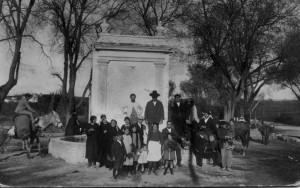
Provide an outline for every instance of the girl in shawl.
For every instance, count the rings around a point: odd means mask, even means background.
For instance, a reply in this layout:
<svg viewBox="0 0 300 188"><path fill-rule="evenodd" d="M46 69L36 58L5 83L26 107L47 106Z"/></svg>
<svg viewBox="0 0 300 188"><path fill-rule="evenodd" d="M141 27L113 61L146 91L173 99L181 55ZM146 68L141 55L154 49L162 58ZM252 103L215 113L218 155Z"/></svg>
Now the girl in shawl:
<svg viewBox="0 0 300 188"><path fill-rule="evenodd" d="M124 170L126 170L126 173L127 171L129 177L131 177L131 173L133 169L132 170L133 166L133 161L132 144L132 138L129 131L129 128L125 128L124 130L125 134L123 136L123 141L125 146L126 152L126 159L124 163Z"/></svg>
<svg viewBox="0 0 300 188"><path fill-rule="evenodd" d="M149 132L148 139L148 149L149 151L147 156L147 160L149 163L149 170L148 174L150 175L153 167L153 172L155 175L159 175L157 173L157 163L160 161L161 157L161 148L162 138L161 133L158 129L158 124L153 124L153 128L152 131Z"/></svg>
<svg viewBox="0 0 300 188"><path fill-rule="evenodd" d="M131 134L132 140L133 148L132 148L134 156L133 159L133 165L134 173L136 173L136 167L138 162L138 158L137 151L141 149L142 141L142 139L140 133L138 131L137 125L135 124L133 125L132 126L132 130Z"/></svg>

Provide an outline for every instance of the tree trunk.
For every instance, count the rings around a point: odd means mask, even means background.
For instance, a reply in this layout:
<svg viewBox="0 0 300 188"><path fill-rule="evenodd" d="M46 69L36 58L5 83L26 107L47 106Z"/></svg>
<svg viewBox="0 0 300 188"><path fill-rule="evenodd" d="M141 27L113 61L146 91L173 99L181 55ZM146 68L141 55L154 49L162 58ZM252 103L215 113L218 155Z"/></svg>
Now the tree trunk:
<svg viewBox="0 0 300 188"><path fill-rule="evenodd" d="M66 112L66 124L67 124L72 114L72 112L74 112L76 108L75 105L75 92L76 76L76 70L73 64L71 62L70 64L70 76L69 83L68 98L68 102Z"/></svg>
<svg viewBox="0 0 300 188"><path fill-rule="evenodd" d="M235 108L236 106L236 102L234 101L229 100L225 102L224 109L224 119L225 121L229 121L230 119L234 117Z"/></svg>

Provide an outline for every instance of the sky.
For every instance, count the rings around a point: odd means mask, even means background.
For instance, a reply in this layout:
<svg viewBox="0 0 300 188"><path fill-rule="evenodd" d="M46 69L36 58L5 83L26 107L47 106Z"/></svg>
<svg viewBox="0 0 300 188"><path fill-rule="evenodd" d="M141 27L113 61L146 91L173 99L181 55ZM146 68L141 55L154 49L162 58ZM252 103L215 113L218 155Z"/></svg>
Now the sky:
<svg viewBox="0 0 300 188"><path fill-rule="evenodd" d="M40 46L36 44L28 42L24 42L22 47L20 74L17 85L8 93L11 95L26 93L41 93L46 94L60 90L61 82L58 78L52 76L51 73L56 72L62 73L63 67L63 61L62 54L57 54L53 48L52 50L48 44L51 39L48 37L48 30L44 30L37 33L37 38L44 46L44 50L48 57L42 53ZM290 90L286 89L282 89L278 86L266 86L261 89L265 94L265 99L280 100L285 100L296 99ZM0 57L1 61L0 76L0 85L4 84L8 79L9 67L11 62L12 56L8 50L8 46L3 43L0 43ZM91 63L87 61L79 71L76 83L75 95L81 96L88 80ZM177 86L175 92L180 93L179 85L181 81L188 79L186 68L181 62L170 70L170 76L175 82Z"/></svg>

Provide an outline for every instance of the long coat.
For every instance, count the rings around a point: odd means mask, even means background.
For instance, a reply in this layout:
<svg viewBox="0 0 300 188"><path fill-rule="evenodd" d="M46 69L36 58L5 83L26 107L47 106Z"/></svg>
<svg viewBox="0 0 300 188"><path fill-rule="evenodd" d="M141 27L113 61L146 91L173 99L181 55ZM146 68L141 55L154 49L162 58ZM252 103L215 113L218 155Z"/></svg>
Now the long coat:
<svg viewBox="0 0 300 188"><path fill-rule="evenodd" d="M105 124L101 122L100 124L98 138L99 143L98 150L98 161L105 164L107 160L107 155L111 154L110 153L110 146L112 146L107 144L110 142L110 138L109 131L111 126L110 123L107 123Z"/></svg>
<svg viewBox="0 0 300 188"><path fill-rule="evenodd" d="M98 138L97 138L99 134L99 125L95 123L96 124L88 124L87 127L87 132L86 149L86 154L85 158L89 159L90 160L95 160L97 159L98 149ZM90 129L94 129L94 131L90 131Z"/></svg>
<svg viewBox="0 0 300 188"><path fill-rule="evenodd" d="M116 158L115 159L114 164L114 169L122 169L124 161L126 155L126 151L125 146L123 142L124 141L121 141L121 145L117 140L115 140L112 145L111 150L112 157Z"/></svg>
<svg viewBox="0 0 300 188"><path fill-rule="evenodd" d="M108 134L109 138L108 137L108 142L106 143L108 148L111 148L113 144L116 139L117 134L119 133L123 134L123 133L120 128L116 125L115 127L110 126ZM111 151L109 154L110 159L112 156Z"/></svg>
<svg viewBox="0 0 300 188"><path fill-rule="evenodd" d="M157 99L155 107L152 100L147 103L145 111L145 119L149 121L147 122L150 124L154 123L158 123L162 120L164 120L164 110L162 102L158 100Z"/></svg>
<svg viewBox="0 0 300 188"><path fill-rule="evenodd" d="M76 116L73 115L69 120L65 130L65 136L69 136L78 135L80 134L80 130L79 123Z"/></svg>
<svg viewBox="0 0 300 188"><path fill-rule="evenodd" d="M171 121L173 122L174 126L175 129L178 134L182 136L184 132L185 120L186 122L187 116L187 109L185 104L181 101L179 107L178 105L175 101L171 107Z"/></svg>

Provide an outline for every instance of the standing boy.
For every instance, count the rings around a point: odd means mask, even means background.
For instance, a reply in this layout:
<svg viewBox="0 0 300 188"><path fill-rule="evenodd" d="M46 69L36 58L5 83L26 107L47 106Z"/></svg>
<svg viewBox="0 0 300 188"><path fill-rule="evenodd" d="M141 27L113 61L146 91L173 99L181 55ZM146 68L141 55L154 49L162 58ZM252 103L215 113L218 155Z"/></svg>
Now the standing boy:
<svg viewBox="0 0 300 188"><path fill-rule="evenodd" d="M113 172L113 176L114 180L112 181L117 181L118 176L121 175L122 175L122 171L123 165L126 155L126 151L125 146L122 140L122 135L120 132L117 134L117 138L114 142L111 149L112 158L114 165Z"/></svg>

